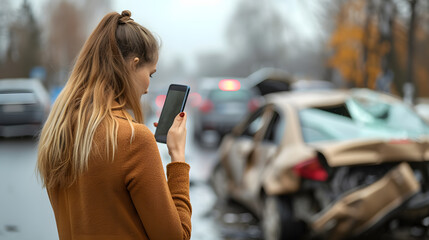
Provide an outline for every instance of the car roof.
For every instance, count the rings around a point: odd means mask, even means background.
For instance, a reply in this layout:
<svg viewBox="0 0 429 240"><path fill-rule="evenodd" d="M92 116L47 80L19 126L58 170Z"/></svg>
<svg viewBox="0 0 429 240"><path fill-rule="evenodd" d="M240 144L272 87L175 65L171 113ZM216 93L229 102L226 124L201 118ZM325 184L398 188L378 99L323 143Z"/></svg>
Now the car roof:
<svg viewBox="0 0 429 240"><path fill-rule="evenodd" d="M254 72L248 76L249 81L252 85L256 85L265 80L270 79L281 81L289 83L293 82L294 80L291 74L288 72L282 69L276 68L270 68L266 67L268 68L264 68L257 70L259 71Z"/></svg>
<svg viewBox="0 0 429 240"><path fill-rule="evenodd" d="M205 91L215 89L219 89L219 87L218 86L220 81L224 79L234 79L239 81L243 89L244 88L248 88L247 85L247 78L226 77L204 77L198 80L198 90L203 90Z"/></svg>
<svg viewBox="0 0 429 240"><path fill-rule="evenodd" d="M387 102L402 102L399 98L386 94L367 89L328 89L324 90L307 91L291 92L281 92L269 94L265 96L267 103L273 103L279 105L293 105L298 108L319 107L337 105L344 103L352 95L363 95L373 94Z"/></svg>
<svg viewBox="0 0 429 240"><path fill-rule="evenodd" d="M15 79L0 79L0 90L31 90L43 104L49 105L49 94L39 79L29 78L17 78Z"/></svg>
<svg viewBox="0 0 429 240"><path fill-rule="evenodd" d="M288 72L282 69L274 68L262 68L248 76L248 81L249 85L259 91L260 95L264 96L265 95L276 92L289 91L291 87L291 84L296 80Z"/></svg>
<svg viewBox="0 0 429 240"><path fill-rule="evenodd" d="M36 87L42 86L41 85L40 80L36 79L16 78L18 79L0 79L0 89L33 89Z"/></svg>

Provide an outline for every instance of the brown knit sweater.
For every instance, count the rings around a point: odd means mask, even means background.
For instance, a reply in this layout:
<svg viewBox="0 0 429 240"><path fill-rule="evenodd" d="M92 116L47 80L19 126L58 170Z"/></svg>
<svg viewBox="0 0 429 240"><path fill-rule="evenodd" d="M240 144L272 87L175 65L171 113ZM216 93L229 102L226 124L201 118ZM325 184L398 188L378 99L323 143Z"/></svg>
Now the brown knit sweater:
<svg viewBox="0 0 429 240"><path fill-rule="evenodd" d="M191 231L191 206L189 196L189 174L190 166L186 163L171 163L167 165L167 182L159 152L152 132L144 125L133 122L136 137L130 144L131 128L128 121L124 119L126 112L122 110L114 111L119 123L117 150L114 161L110 162L104 158L106 149L105 132L100 128L94 137L92 153L89 160L89 170L79 177L77 182L69 188L65 189L54 188L47 190L55 215L60 240L116 240L139 239L190 239Z"/></svg>

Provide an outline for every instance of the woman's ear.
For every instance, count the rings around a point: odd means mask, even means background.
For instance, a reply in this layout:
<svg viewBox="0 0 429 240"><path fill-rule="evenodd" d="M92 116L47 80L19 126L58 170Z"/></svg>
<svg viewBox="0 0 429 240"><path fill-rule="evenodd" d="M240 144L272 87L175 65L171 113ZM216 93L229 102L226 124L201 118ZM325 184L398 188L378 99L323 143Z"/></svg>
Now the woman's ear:
<svg viewBox="0 0 429 240"><path fill-rule="evenodd" d="M139 62L140 61L138 57L136 57L130 61L131 68L133 69L137 69L137 66Z"/></svg>

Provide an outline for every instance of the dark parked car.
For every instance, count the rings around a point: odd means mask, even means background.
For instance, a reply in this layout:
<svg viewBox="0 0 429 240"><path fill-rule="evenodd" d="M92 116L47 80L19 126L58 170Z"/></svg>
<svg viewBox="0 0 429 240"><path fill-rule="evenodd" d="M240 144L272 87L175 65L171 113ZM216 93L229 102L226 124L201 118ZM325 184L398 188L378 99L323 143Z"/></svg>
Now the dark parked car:
<svg viewBox="0 0 429 240"><path fill-rule="evenodd" d="M50 102L48 93L39 80L35 79L4 79L0 81L0 137L32 136L38 133L44 122L50 109Z"/></svg>
<svg viewBox="0 0 429 240"><path fill-rule="evenodd" d="M214 137L219 141L225 134L229 133L234 126L241 121L246 114L257 109L259 105L259 101L254 92L254 91L246 87L246 79L207 78L201 81L201 86L198 90L198 92L202 97L202 101L199 107L194 113L194 136L197 141L203 144L210 133L217 135Z"/></svg>

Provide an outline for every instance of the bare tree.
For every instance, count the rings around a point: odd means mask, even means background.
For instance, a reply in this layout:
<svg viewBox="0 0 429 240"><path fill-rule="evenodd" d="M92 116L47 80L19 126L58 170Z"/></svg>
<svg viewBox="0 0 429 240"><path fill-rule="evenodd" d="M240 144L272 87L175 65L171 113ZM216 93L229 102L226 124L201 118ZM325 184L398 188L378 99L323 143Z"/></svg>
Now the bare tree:
<svg viewBox="0 0 429 240"><path fill-rule="evenodd" d="M332 17L339 11L338 2L343 0L332 1L328 0L308 1L294 0L294 9L288 7L292 4L284 4L279 1L267 0L242 0L238 4L230 20L226 34L226 39L229 47L226 53L210 52L200 55L198 59L199 67L199 75L213 76L218 75L227 75L240 77L247 76L254 71L263 67L272 67L281 68L304 77L315 77L319 79L324 78L329 74L327 67L324 63L329 54L326 43L335 26L335 22ZM290 13L296 10L306 13L305 17L311 25L310 28L316 30L313 39L303 39L298 36L301 32L300 26L295 26L296 22L293 17L289 17Z"/></svg>
<svg viewBox="0 0 429 240"><path fill-rule="evenodd" d="M31 5L25 0L15 18L8 27L8 44L6 52L6 60L0 67L0 77L7 77L11 78L16 77L29 77L30 71L32 68L40 64L40 30L33 13Z"/></svg>
<svg viewBox="0 0 429 240"><path fill-rule="evenodd" d="M367 21L353 21L350 14L345 18L338 21L337 29L331 37L334 53L330 61L342 74L345 79L352 82L361 83L360 78L363 72L365 80L363 86L374 88L385 91L392 91L405 97L408 102L412 103L416 96L429 96L429 71L426 66L429 59L429 51L427 47L429 40L429 2L416 0L347 0L342 6L342 12L350 10L350 6L361 4L364 8L354 9L355 15ZM355 38L362 40L360 44L356 41L353 49L349 48L351 55L344 54L343 49L348 47L353 34L345 34L351 29L356 30ZM343 25L347 22L353 22L352 28ZM345 66L346 62L353 63L353 65ZM375 32L369 32L372 28Z"/></svg>
<svg viewBox="0 0 429 240"><path fill-rule="evenodd" d="M48 85L63 85L67 79L75 59L84 43L85 40L102 16L107 13L110 5L110 0L79 1L63 0L51 0L47 3L49 9L46 22L46 33L45 60L49 74Z"/></svg>
<svg viewBox="0 0 429 240"><path fill-rule="evenodd" d="M9 0L0 0L0 7L1 5L0 12L0 63L4 62L5 55L8 42L8 32L9 24L11 21L12 15L10 11L10 5Z"/></svg>
<svg viewBox="0 0 429 240"><path fill-rule="evenodd" d="M72 64L84 41L84 31L82 25L83 24L79 10L75 5L67 1L62 0L58 2L52 2L51 8L46 27L48 30L47 34L46 55L46 59L49 73L50 73L49 83L55 85L60 85L65 82Z"/></svg>
<svg viewBox="0 0 429 240"><path fill-rule="evenodd" d="M231 20L227 33L227 38L231 47L230 53L234 54L229 70L232 74L237 75L246 76L259 68L268 66L273 67L283 67L286 56L285 26L286 24L281 17L270 0L242 0L238 5L237 9Z"/></svg>
<svg viewBox="0 0 429 240"><path fill-rule="evenodd" d="M198 64L198 70L197 75L202 76L214 77L216 76L223 75L225 75L223 76L232 74L227 72L227 67L228 63L225 62L226 57L225 55L221 53L216 52L214 53L204 53L199 55L197 60Z"/></svg>
<svg viewBox="0 0 429 240"><path fill-rule="evenodd" d="M407 83L404 87L403 92L404 90L404 96L408 102L413 103L414 101L415 95L414 91L416 84L414 80L414 58L415 40L416 18L416 6L418 2L418 0L409 0L410 16L408 31L408 52L407 61Z"/></svg>

